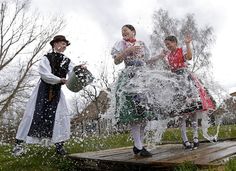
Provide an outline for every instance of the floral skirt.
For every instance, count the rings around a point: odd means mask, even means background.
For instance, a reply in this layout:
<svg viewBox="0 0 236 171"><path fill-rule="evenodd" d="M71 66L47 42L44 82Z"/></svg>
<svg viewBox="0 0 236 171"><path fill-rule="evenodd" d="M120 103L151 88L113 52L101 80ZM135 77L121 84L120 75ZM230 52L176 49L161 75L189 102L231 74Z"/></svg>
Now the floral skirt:
<svg viewBox="0 0 236 171"><path fill-rule="evenodd" d="M117 82L115 91L116 103L115 116L119 123L129 124L130 123L140 122L144 122L149 119L151 119L154 115L152 111L151 105L148 103L147 98L142 92L134 91L132 90L132 78L136 76L135 75L136 70L131 69L127 69L121 73L119 77ZM131 86L131 87L127 88L127 85Z"/></svg>
<svg viewBox="0 0 236 171"><path fill-rule="evenodd" d="M161 117L173 117L185 114L191 114L200 111L215 110L215 103L212 97L207 90L203 85L199 79L186 69L180 70L174 73L170 71L163 71L141 67L143 68L133 70L129 68L120 74L115 91L116 103L115 116L119 121L123 123L138 122L147 120L152 119L157 119Z"/></svg>
<svg viewBox="0 0 236 171"><path fill-rule="evenodd" d="M154 107L156 113L167 116L173 116L186 114L190 114L194 113L198 111L211 111L215 110L215 102L212 97L207 90L203 85L199 79L192 73L186 69L182 69L168 75L167 74L165 79L156 78L154 82L155 84L155 88L160 90L158 91L153 91L151 85L148 86L150 91L150 97L152 97L152 103ZM158 78L158 73L156 75Z"/></svg>

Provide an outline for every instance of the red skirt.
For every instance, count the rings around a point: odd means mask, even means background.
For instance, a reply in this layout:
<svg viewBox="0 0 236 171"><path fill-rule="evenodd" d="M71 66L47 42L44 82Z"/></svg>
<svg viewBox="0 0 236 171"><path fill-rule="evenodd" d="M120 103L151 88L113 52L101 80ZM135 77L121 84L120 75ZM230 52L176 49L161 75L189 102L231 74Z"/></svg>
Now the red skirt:
<svg viewBox="0 0 236 171"><path fill-rule="evenodd" d="M190 77L193 79L194 83L198 90L199 94L202 104L202 111L211 111L215 110L216 107L215 102L212 97L207 90L199 80L192 72L190 75Z"/></svg>

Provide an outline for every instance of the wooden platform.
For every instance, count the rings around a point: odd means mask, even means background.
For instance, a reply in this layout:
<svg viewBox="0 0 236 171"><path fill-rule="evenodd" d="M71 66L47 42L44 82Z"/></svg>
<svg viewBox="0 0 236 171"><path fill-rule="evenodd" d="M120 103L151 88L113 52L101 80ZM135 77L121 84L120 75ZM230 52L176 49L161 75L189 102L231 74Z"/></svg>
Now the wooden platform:
<svg viewBox="0 0 236 171"><path fill-rule="evenodd" d="M152 150L153 157L149 158L141 159L136 159L132 152L132 147L129 147L113 149L105 150L94 152L78 153L69 155L69 157L78 161L78 167L82 170L102 170L123 171L130 170L128 171L137 170L142 171L157 170L171 170L177 165L187 161L191 162L202 168L211 166L212 167L218 167L223 165L224 161L231 156L236 154L236 141L223 141L225 142L209 143L201 143L199 148L196 150L184 150L181 144L169 144L161 145Z"/></svg>

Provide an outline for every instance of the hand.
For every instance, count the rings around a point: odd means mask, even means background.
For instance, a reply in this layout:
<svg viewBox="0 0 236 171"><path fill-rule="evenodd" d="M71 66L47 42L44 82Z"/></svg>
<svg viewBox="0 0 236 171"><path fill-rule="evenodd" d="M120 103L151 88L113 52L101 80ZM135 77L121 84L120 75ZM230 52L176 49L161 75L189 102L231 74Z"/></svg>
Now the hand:
<svg viewBox="0 0 236 171"><path fill-rule="evenodd" d="M186 44L189 44L192 40L191 36L189 34L185 36L185 40L184 40Z"/></svg>
<svg viewBox="0 0 236 171"><path fill-rule="evenodd" d="M82 64L78 66L82 67L80 68L86 69L88 68L84 65L86 64Z"/></svg>
<svg viewBox="0 0 236 171"><path fill-rule="evenodd" d="M168 51L164 49L163 49L159 55L159 57L164 58L168 53Z"/></svg>
<svg viewBox="0 0 236 171"><path fill-rule="evenodd" d="M132 46L128 48L127 47L126 52L129 54L133 54L131 53L135 54L139 53L141 49L141 46Z"/></svg>
<svg viewBox="0 0 236 171"><path fill-rule="evenodd" d="M61 78L61 83L64 84L68 81L67 80L66 78Z"/></svg>

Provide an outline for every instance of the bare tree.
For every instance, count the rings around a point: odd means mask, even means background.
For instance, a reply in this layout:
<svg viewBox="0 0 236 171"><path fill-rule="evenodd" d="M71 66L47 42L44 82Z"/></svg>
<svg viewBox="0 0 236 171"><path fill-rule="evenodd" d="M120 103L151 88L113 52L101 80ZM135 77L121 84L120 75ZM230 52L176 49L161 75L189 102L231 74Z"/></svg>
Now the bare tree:
<svg viewBox="0 0 236 171"><path fill-rule="evenodd" d="M213 28L209 26L205 26L204 28L199 28L197 24L193 14L187 14L186 17L181 20L180 20L176 18L171 18L168 13L169 12L162 9L159 10L154 12L153 19L154 27L153 32L151 36L151 47L154 53L159 52L164 48L164 38L169 35L174 35L178 38L180 47L184 45L184 36L189 33L192 37L193 57L192 72L196 72L205 68L208 68L210 65L210 57L211 55L210 48L214 42Z"/></svg>
<svg viewBox="0 0 236 171"><path fill-rule="evenodd" d="M1 76L0 81L0 118L2 118L6 112L10 112L17 110L24 104L26 100L29 96L29 92L35 84L35 76L34 69L35 63L39 60L37 56L42 55L42 51L47 44L52 38L56 34L64 27L64 19L60 16L54 17L50 19L48 17L46 20L38 14L38 15L30 9L30 0L14 0L12 1L4 1L0 3L0 72Z"/></svg>

